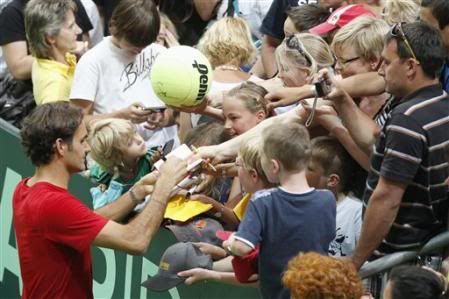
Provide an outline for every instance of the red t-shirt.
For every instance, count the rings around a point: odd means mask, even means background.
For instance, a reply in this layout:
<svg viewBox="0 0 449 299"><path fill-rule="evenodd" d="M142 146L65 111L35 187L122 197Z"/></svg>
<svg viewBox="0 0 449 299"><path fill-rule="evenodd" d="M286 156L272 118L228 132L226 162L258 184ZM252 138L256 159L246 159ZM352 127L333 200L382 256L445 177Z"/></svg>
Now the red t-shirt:
<svg viewBox="0 0 449 299"><path fill-rule="evenodd" d="M30 187L26 185L28 179L24 179L17 185L13 198L13 219L17 241L23 285L23 291L22 298L93 298L92 287L92 270L90 245L108 220L94 213L80 201L70 194L67 190L45 182L37 183Z"/></svg>

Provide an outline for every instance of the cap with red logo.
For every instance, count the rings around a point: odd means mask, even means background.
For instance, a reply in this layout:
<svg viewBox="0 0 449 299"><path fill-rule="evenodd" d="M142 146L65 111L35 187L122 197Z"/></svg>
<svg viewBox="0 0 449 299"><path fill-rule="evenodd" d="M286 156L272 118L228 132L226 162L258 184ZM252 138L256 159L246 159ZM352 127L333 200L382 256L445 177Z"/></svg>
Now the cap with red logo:
<svg viewBox="0 0 449 299"><path fill-rule="evenodd" d="M363 15L371 16L375 17L374 13L363 5L358 4L356 5L349 5L339 8L333 12L325 22L314 27L310 29L310 33L316 34L321 36L325 36L330 32L336 29L344 26L356 18Z"/></svg>

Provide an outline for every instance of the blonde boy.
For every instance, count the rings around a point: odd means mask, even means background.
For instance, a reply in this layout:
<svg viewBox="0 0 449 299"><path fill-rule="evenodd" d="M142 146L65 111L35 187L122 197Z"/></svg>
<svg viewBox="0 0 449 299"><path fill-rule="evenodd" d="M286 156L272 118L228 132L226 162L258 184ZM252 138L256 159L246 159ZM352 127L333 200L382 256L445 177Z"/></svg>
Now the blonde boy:
<svg viewBox="0 0 449 299"><path fill-rule="evenodd" d="M235 236L223 244L232 255L244 256L260 244L259 269L259 276L261 291L263 298L290 298L290 292L281 285L281 275L290 259L300 252L314 251L323 254L327 254L329 243L335 238L335 218L336 208L335 199L332 193L326 190L316 190L308 186L305 171L309 159L310 143L308 132L303 126L293 123L286 124L276 122L262 133L263 143L261 157L262 167L270 183L278 183L279 187L258 192L254 194L247 208L245 216Z"/></svg>

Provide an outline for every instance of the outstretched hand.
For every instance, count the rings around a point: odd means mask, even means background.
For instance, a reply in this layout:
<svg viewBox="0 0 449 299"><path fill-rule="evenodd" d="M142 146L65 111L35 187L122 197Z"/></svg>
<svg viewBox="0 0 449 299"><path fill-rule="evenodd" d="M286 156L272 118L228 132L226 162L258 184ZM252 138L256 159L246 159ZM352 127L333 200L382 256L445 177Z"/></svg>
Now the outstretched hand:
<svg viewBox="0 0 449 299"><path fill-rule="evenodd" d="M196 268L188 270L177 273L177 275L187 279L183 282L187 285L191 285L197 282L206 280L210 279L214 279L218 280L219 276L218 272L211 270L200 268Z"/></svg>
<svg viewBox="0 0 449 299"><path fill-rule="evenodd" d="M278 107L281 107L290 105L299 102L301 99L298 94L298 90L297 88L287 87L281 87L269 93L264 98L270 101L267 106L268 110L272 110Z"/></svg>

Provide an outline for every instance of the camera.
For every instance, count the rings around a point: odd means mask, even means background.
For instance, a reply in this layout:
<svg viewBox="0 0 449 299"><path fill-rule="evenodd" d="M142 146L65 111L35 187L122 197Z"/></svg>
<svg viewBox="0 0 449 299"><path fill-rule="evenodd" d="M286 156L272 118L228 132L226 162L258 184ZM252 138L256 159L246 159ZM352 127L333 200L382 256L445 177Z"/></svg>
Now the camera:
<svg viewBox="0 0 449 299"><path fill-rule="evenodd" d="M334 71L331 67L327 67L327 79L323 78L319 79L318 81L314 83L316 95L318 97L324 97L328 95L331 92L332 88L332 83L331 83L334 76L335 76Z"/></svg>
<svg viewBox="0 0 449 299"><path fill-rule="evenodd" d="M316 96L319 97L324 97L330 93L331 89L331 85L327 84L326 80L322 79L324 80L320 80L314 83L315 87Z"/></svg>

